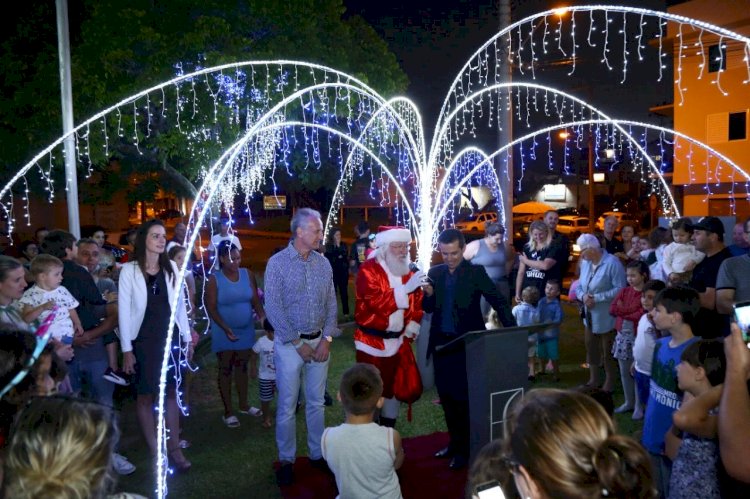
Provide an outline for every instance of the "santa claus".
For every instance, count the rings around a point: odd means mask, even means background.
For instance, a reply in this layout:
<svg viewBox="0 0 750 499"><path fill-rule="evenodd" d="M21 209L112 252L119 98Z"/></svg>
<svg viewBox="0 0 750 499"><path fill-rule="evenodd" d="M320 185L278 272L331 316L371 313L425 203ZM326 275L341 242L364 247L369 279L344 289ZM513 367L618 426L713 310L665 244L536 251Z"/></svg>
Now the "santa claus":
<svg viewBox="0 0 750 499"><path fill-rule="evenodd" d="M375 365L380 371L384 386L383 396L386 400L381 410L380 425L394 427L398 415L400 402L412 403L418 399L422 391L422 385L412 350L411 344L419 333L422 316L422 291L420 287L427 277L422 271L411 271L409 252L411 234L409 230L399 227L381 227L376 237L376 249L373 256L361 265L356 280L356 298L355 317L357 328L354 336L357 361Z"/></svg>

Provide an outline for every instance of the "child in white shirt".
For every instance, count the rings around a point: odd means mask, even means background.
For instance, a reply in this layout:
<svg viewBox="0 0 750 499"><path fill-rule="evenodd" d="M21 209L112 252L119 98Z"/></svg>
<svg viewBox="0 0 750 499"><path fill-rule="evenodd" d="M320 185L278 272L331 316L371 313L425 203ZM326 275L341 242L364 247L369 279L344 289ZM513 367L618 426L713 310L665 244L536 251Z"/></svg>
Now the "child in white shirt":
<svg viewBox="0 0 750 499"><path fill-rule="evenodd" d="M23 297L19 300L22 305L22 318L28 323L36 321L43 322L53 309L56 315L50 327L52 338L59 343L72 344L74 335L82 335L83 330L80 320L75 310L79 303L64 286L59 285L62 281L63 263L57 258L51 255L41 254L33 259L30 266L30 272L34 276L36 284L24 292Z"/></svg>
<svg viewBox="0 0 750 499"><path fill-rule="evenodd" d="M693 233L693 230L690 219L686 217L675 219L671 224L673 242L666 246L664 250L662 263L664 272L669 284L686 283L690 281L693 268L705 258L705 254L697 250L691 242Z"/></svg>
<svg viewBox="0 0 750 499"><path fill-rule="evenodd" d="M265 428L272 428L272 423L270 407L270 403L273 399L276 388L276 374L274 360L274 329L266 318L263 325L266 335L259 338L252 347L254 354L251 358L250 372L253 377L257 376L259 380L259 395L263 420L262 426Z"/></svg>

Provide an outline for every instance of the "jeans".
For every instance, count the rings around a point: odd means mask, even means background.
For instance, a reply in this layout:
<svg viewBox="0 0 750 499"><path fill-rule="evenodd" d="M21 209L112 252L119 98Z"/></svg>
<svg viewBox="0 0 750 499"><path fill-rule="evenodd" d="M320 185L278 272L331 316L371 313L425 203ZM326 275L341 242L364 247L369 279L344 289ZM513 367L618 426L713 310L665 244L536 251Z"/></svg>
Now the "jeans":
<svg viewBox="0 0 750 499"><path fill-rule="evenodd" d="M70 380L74 393L79 394L84 391L87 397L109 407L113 407L113 402L114 384L102 377L108 366L108 360L106 359L87 361L81 361L74 357L68 365Z"/></svg>
<svg viewBox="0 0 750 499"><path fill-rule="evenodd" d="M296 405L300 390L301 379L304 372L305 410L308 436L307 441L310 459L318 459L322 458L321 440L324 429L324 396L330 357L324 362L304 362L291 343L284 344L274 342L274 357L278 395L277 407L276 438L280 461L294 463L296 454ZM321 339L306 342L315 350Z"/></svg>

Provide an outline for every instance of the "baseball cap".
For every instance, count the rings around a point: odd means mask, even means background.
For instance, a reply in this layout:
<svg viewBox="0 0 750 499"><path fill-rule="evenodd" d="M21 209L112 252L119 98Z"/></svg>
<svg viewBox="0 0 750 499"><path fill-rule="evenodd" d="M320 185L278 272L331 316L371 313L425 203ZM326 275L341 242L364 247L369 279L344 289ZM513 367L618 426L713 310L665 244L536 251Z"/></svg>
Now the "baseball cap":
<svg viewBox="0 0 750 499"><path fill-rule="evenodd" d="M725 230L723 224L719 218L711 216L707 216L700 219L700 220L692 225L693 230L702 230L710 232L717 234L721 238L723 238Z"/></svg>

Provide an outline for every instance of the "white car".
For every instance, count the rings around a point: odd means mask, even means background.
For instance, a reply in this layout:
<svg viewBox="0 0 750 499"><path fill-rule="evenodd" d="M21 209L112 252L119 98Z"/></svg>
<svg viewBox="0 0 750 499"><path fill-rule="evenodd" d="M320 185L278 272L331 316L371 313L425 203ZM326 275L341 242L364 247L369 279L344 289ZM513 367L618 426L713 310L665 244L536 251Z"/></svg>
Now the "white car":
<svg viewBox="0 0 750 499"><path fill-rule="evenodd" d="M493 222L497 222L498 218L496 212L478 212L455 224L456 229L462 232L484 232L486 224Z"/></svg>
<svg viewBox="0 0 750 499"><path fill-rule="evenodd" d="M562 234L571 238L577 238L580 234L589 232L589 220L587 217L573 216L563 216L559 218L556 230Z"/></svg>

